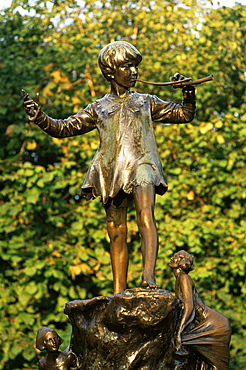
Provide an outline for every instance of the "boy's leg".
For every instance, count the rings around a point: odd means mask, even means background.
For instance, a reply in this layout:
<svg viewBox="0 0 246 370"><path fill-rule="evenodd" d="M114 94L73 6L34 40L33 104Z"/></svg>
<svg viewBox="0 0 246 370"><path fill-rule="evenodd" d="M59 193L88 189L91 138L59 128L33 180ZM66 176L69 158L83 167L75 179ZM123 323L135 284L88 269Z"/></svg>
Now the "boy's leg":
<svg viewBox="0 0 246 370"><path fill-rule="evenodd" d="M110 252L114 283L114 294L120 293L126 289L127 285L128 258L127 241L127 225L126 221L127 215L127 208L128 200L126 194L120 192L114 199L110 199L106 205L105 204L105 208L107 219L107 227L108 233L110 240Z"/></svg>
<svg viewBox="0 0 246 370"><path fill-rule="evenodd" d="M155 278L155 267L158 249L158 238L155 220L154 216L155 194L155 186L151 184L145 184L135 187L133 193L133 197L137 215L137 221L139 230L141 237L141 250L143 258L143 269L142 284L143 286L156 287Z"/></svg>

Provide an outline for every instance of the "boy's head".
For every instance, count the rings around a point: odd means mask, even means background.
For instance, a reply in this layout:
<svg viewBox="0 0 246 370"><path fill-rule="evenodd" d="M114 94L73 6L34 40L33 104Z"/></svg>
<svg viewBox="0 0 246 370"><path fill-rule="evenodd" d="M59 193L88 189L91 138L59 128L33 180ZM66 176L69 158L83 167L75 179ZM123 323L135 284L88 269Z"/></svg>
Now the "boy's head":
<svg viewBox="0 0 246 370"><path fill-rule="evenodd" d="M60 344L62 344L62 340L60 336L57 334L55 330L47 327L41 327L43 328L39 329L37 334L36 341L36 348L43 352L44 349L48 350L49 353L50 351L51 353L53 346L56 351L58 349Z"/></svg>
<svg viewBox="0 0 246 370"><path fill-rule="evenodd" d="M99 66L105 78L109 81L111 80L114 73L122 62L128 57L130 57L136 60L137 64L141 63L142 56L138 50L134 46L127 42L123 41L116 41L107 45L101 50L99 54L98 59Z"/></svg>

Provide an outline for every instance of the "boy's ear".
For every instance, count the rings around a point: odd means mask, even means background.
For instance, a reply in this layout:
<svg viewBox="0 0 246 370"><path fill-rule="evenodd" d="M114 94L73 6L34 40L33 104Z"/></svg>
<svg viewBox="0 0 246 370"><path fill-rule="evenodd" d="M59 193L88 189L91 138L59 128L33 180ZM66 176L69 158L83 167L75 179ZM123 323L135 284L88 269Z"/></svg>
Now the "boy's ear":
<svg viewBox="0 0 246 370"><path fill-rule="evenodd" d="M116 68L110 68L109 72L108 70L108 75L109 79L114 79L116 71Z"/></svg>

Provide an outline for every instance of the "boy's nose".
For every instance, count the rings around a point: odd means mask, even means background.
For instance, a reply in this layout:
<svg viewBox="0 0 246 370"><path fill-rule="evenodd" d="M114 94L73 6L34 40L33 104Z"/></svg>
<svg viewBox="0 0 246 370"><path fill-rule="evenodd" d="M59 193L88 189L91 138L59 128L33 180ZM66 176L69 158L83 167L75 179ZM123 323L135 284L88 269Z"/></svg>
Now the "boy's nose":
<svg viewBox="0 0 246 370"><path fill-rule="evenodd" d="M138 71L136 67L132 66L131 69L132 74L138 74Z"/></svg>

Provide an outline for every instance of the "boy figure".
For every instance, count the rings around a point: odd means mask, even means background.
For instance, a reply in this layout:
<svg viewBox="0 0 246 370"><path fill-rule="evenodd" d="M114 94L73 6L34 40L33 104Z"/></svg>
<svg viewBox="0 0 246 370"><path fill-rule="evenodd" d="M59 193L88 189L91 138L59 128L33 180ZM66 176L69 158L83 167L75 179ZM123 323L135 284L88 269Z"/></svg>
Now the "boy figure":
<svg viewBox="0 0 246 370"><path fill-rule="evenodd" d="M50 135L59 138L83 134L97 128L100 139L100 144L82 186L82 193L88 199L100 196L106 212L107 222L107 228L110 240L110 251L114 282L114 294L118 293L126 289L127 283L128 258L127 243L127 228L126 219L128 201L133 198L137 216L137 223L141 238L141 250L143 258L143 264L142 287L156 288L154 273L158 247L158 238L154 216L155 194L164 194L167 189L167 184L160 161L153 129L153 121L165 123L183 123L192 121L195 111L195 89L191 86L183 88L183 101L182 105L163 101L157 97L138 93L129 89L135 85L138 74L138 66L142 59L140 52L132 45L123 41L117 41L109 44L100 51L98 61L103 75L111 83L111 89L109 94L89 105L75 115L63 120L50 118L40 110L40 106L26 95L24 98L26 111L29 115L29 119L34 122ZM185 78L177 74L176 79Z"/></svg>

